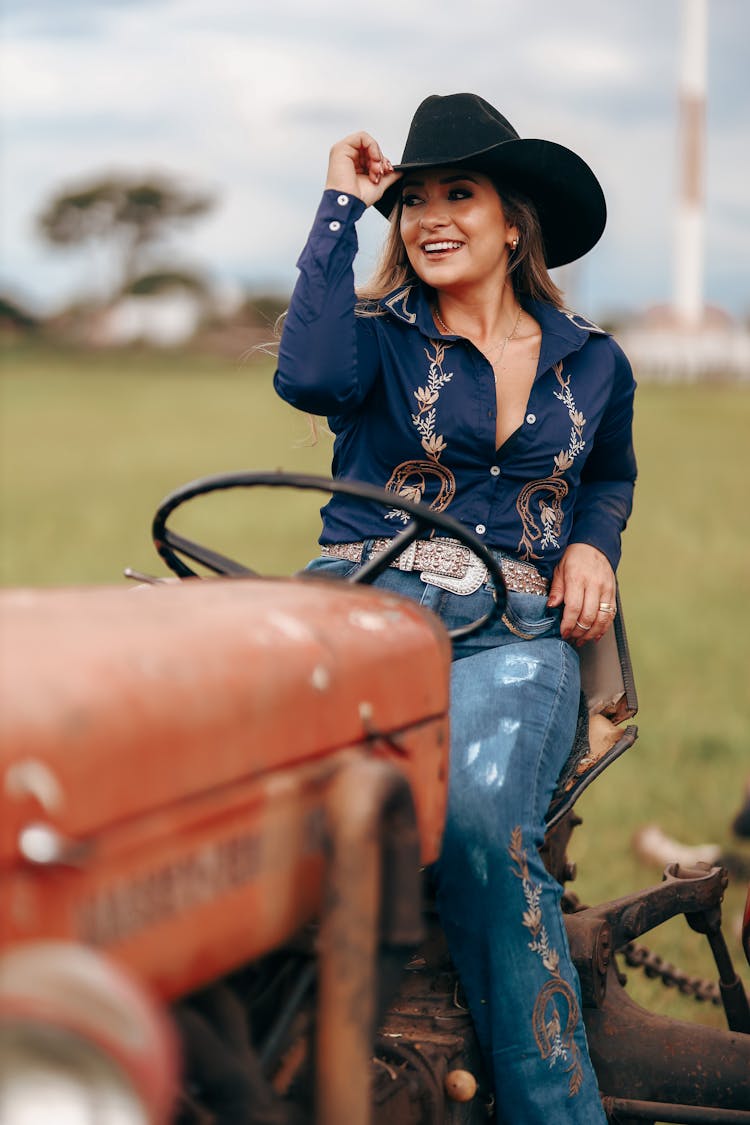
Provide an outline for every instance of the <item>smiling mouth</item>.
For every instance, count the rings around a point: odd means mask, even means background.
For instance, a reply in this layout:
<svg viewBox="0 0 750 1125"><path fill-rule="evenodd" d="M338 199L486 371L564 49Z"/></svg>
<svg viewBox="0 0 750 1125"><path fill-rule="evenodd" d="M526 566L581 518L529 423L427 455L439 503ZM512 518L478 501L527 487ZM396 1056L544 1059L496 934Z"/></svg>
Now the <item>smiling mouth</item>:
<svg viewBox="0 0 750 1125"><path fill-rule="evenodd" d="M438 241L423 244L422 249L426 254L431 255L458 250L463 246L463 242L453 241Z"/></svg>

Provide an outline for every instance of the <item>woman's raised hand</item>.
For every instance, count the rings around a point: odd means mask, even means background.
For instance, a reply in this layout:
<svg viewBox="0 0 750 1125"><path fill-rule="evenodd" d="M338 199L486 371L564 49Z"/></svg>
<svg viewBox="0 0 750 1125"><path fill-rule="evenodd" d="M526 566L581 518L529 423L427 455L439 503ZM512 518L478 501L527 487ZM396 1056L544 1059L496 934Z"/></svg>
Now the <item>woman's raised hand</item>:
<svg viewBox="0 0 750 1125"><path fill-rule="evenodd" d="M384 156L378 143L366 132L358 132L350 135L333 145L329 158L326 188L344 192L359 198L368 206L378 201L388 188L400 177L400 173L394 172L391 162Z"/></svg>

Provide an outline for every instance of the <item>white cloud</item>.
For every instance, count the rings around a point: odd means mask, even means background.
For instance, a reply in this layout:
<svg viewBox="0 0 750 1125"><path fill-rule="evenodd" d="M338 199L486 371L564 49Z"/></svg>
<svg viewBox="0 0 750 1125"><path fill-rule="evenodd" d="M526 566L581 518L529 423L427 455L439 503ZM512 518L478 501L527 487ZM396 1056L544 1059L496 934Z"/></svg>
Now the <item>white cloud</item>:
<svg viewBox="0 0 750 1125"><path fill-rule="evenodd" d="M639 69L639 58L619 44L592 36L588 41L573 37L563 40L557 37L538 37L525 45L525 56L532 75L549 80L561 75L568 86L573 85L587 92L596 94L605 85L610 90L626 90L636 79Z"/></svg>

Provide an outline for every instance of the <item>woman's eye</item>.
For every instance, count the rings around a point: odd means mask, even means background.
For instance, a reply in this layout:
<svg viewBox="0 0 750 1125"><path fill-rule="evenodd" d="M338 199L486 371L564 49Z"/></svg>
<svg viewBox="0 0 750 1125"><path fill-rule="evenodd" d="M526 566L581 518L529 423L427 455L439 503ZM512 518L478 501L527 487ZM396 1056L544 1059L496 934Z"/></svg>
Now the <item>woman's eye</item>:
<svg viewBox="0 0 750 1125"><path fill-rule="evenodd" d="M462 186L457 186L448 188L446 197L449 202L456 201L461 201L472 197L472 192L470 188ZM411 208L424 202L423 197L416 193L406 191L402 197L402 206L405 208Z"/></svg>

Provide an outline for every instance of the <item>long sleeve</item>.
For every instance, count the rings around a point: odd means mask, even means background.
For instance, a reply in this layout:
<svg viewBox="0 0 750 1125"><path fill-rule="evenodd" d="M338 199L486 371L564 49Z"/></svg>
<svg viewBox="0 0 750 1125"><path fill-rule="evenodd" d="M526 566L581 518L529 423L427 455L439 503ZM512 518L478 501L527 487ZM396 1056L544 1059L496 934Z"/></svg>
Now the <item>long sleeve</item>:
<svg viewBox="0 0 750 1125"><path fill-rule="evenodd" d="M366 207L358 198L326 189L306 245L297 263L300 272L283 328L274 385L278 394L295 407L320 415L341 415L355 409L365 398L378 372L380 360L374 328L369 318L355 315L356 296L354 286L353 263L358 247L355 223Z"/></svg>
<svg viewBox="0 0 750 1125"><path fill-rule="evenodd" d="M621 535L631 512L637 470L632 437L633 403L635 383L629 362L619 347L611 341L615 358L615 376L609 401L595 438L593 447L583 469L575 506L570 542L587 543L601 550L616 570L621 554Z"/></svg>

